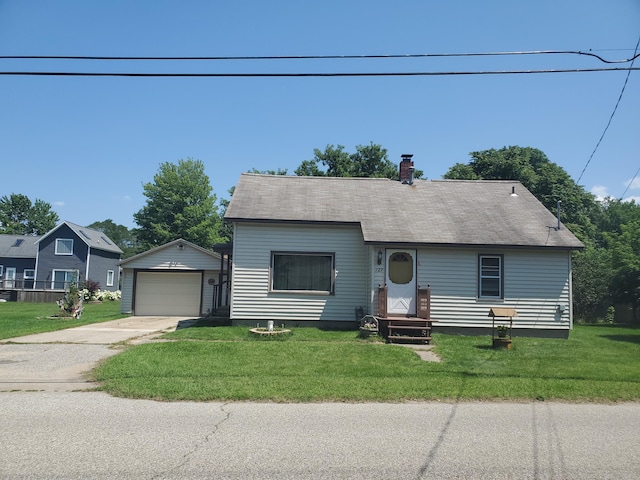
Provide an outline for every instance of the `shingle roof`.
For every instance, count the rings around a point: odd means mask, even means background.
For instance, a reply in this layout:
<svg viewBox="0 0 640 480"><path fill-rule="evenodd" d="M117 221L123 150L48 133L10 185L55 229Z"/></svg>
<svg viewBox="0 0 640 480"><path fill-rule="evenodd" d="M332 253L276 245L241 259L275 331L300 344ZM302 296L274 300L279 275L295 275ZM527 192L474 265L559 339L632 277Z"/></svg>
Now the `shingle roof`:
<svg viewBox="0 0 640 480"><path fill-rule="evenodd" d="M36 258L37 252L37 245L36 243L42 236L31 236L7 234L0 234L0 257L7 258Z"/></svg>
<svg viewBox="0 0 640 480"><path fill-rule="evenodd" d="M365 243L435 244L442 245L550 247L574 249L584 246L566 227L557 228L557 219L518 181L416 180L412 186L388 179L280 176L252 174L242 174L224 218L233 221L298 222L311 223L347 223L360 224ZM511 196L513 186L517 196Z"/></svg>
<svg viewBox="0 0 640 480"><path fill-rule="evenodd" d="M102 232L85 227L80 226L70 222L64 221L51 230L44 236L40 240L50 235L57 230L63 225L66 225L73 230L76 235L90 247L106 251L123 254L123 252L117 245Z"/></svg>

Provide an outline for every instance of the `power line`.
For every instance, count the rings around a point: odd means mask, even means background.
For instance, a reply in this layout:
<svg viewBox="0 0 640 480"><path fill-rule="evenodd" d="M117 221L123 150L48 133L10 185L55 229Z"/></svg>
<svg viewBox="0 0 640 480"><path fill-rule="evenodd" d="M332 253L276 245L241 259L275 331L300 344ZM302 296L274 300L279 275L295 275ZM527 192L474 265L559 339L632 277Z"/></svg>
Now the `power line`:
<svg viewBox="0 0 640 480"><path fill-rule="evenodd" d="M605 128L596 145L586 163L576 183L578 185L580 181L601 143L611 123L623 96L631 71L634 70L633 65L635 60L638 56L637 52L640 45L640 36L635 47L633 59L632 61L619 96Z"/></svg>
<svg viewBox="0 0 640 480"><path fill-rule="evenodd" d="M637 177L640 172L640 168L638 168L630 182L629 182L620 198L621 201L624 197L624 196L629 188L633 183Z"/></svg>
<svg viewBox="0 0 640 480"><path fill-rule="evenodd" d="M481 75L528 74L563 73L577 73L623 71L640 70L640 67L605 67L601 68L551 69L529 70L469 71L406 72L348 72L288 73L136 73L114 72L66 72L44 71L0 71L0 75L11 76L49 76L104 77L372 77L395 76L458 76Z"/></svg>
<svg viewBox="0 0 640 480"><path fill-rule="evenodd" d="M468 53L430 53L408 54L384 54L362 55L294 55L260 56L131 56L77 56L55 55L1 55L0 59L59 60L90 60L113 61L228 61L241 60L245 61L262 60L306 60L329 59L387 59L420 58L465 57L500 56L535 55L569 55L590 56L604 63L612 64L633 62L640 55L636 54L628 59L608 60L592 51L568 50L537 50L535 51L474 52Z"/></svg>

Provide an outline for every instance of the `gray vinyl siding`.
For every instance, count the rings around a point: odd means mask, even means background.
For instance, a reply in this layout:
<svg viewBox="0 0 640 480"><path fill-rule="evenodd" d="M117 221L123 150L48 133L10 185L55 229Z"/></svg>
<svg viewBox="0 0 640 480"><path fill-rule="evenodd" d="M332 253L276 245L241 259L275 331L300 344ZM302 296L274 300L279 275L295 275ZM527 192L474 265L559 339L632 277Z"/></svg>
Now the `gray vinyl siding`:
<svg viewBox="0 0 640 480"><path fill-rule="evenodd" d="M430 284L432 293L431 314L438 326L471 327L491 326L491 319L487 316L491 306L515 307L519 316L514 319L514 326L522 328L557 329L569 329L572 323L570 290L571 266L570 251L555 251L497 250L423 249L418 252L418 280L421 285ZM504 269L504 299L478 299L478 254L492 254L503 255ZM557 312L560 304L566 307L563 313Z"/></svg>
<svg viewBox="0 0 640 480"><path fill-rule="evenodd" d="M188 247L181 251L171 246L137 258L129 262L125 261L123 265L122 276L121 307L121 313L131 313L133 304L135 270L147 271L151 270L164 271L203 271L202 298L202 314L207 314L213 306L213 285L209 285L209 279L213 279L217 284L219 273L220 260L195 249Z"/></svg>
<svg viewBox="0 0 640 480"><path fill-rule="evenodd" d="M0 259L0 265L4 267L3 270L2 276L0 276L0 280L4 280L4 272L8 268L16 268L16 280L20 282L20 286L23 278L25 269L35 269L35 258L22 258L8 257L4 257Z"/></svg>
<svg viewBox="0 0 640 480"><path fill-rule="evenodd" d="M120 254L95 249L91 249L89 260L89 265L87 278L94 281L98 282L101 290L115 291L119 289L119 264ZM114 272L114 283L111 287L107 285L107 273L110 269Z"/></svg>
<svg viewBox="0 0 640 480"><path fill-rule="evenodd" d="M42 288L46 283L46 288L50 288L52 280L53 270L78 270L80 283L86 279L86 262L89 246L77 237L77 236L68 226L64 225L50 235L42 238L39 243L36 267L36 283L38 288ZM55 255L55 249L56 239L73 239L73 255Z"/></svg>
<svg viewBox="0 0 640 480"><path fill-rule="evenodd" d="M278 322L293 324L300 321L323 321L354 322L355 308L361 306L367 308L369 290L367 280L368 249L364 245L359 226L325 226L239 223L235 226L232 280L233 301L231 307L231 318L235 321L253 320L257 322L271 320ZM334 252L336 273L334 294L322 294L291 292L269 292L271 255L273 251L284 252Z"/></svg>

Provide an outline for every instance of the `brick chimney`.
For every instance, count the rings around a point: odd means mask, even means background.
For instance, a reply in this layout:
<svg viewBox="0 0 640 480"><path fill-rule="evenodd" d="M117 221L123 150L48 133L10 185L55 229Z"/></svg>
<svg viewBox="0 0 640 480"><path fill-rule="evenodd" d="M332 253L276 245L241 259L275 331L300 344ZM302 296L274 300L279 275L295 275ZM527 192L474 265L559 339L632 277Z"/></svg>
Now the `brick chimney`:
<svg viewBox="0 0 640 480"><path fill-rule="evenodd" d="M414 163L412 160L413 154L402 154L401 157L402 159L399 165L399 179L401 183L406 184L413 184Z"/></svg>

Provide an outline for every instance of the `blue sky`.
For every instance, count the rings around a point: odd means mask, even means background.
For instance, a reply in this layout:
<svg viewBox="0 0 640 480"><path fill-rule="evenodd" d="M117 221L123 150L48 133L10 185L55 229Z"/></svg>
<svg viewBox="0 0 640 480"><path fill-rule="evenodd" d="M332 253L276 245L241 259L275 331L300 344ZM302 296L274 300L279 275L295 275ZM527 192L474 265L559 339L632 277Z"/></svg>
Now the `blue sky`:
<svg viewBox="0 0 640 480"><path fill-rule="evenodd" d="M160 164L186 158L203 160L217 198L226 198L242 172L252 169L293 169L327 145L344 145L347 152L372 142L387 148L391 161L398 162L402 153L414 153L414 163L429 178L438 179L456 162L467 162L472 151L515 145L539 148L577 181L609 119L628 73L616 72L451 76L302 78L171 78L0 76L0 196L18 193L50 202L61 219L84 225L108 219L133 229L133 216L145 203L142 185L153 180ZM0 0L0 55L141 56L249 56L411 54L560 50L590 50L609 59L631 58L640 34L640 3L636 0L539 0L534 2L402 0L390 1L172 1ZM193 62L93 62L0 59L0 71L73 71L221 73L414 72L599 68L607 65L585 56L552 55L511 57ZM613 122L579 183L599 195L640 199L640 179L629 185L640 165L640 72L632 72Z"/></svg>

